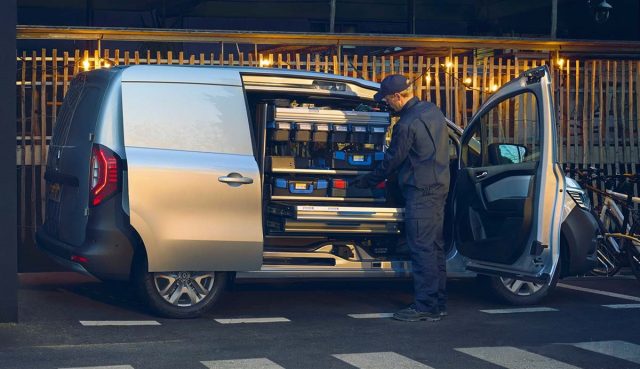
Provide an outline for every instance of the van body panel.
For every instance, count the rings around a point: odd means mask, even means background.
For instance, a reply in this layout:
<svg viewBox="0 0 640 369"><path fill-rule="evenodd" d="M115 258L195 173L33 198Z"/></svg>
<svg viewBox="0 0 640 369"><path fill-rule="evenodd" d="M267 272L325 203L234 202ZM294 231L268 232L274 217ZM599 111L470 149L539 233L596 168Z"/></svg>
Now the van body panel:
<svg viewBox="0 0 640 369"><path fill-rule="evenodd" d="M170 72L160 82L123 82L122 87L124 141L127 161L127 188L131 223L141 238L146 249L149 271L234 271L259 269L262 262L263 235L262 230L262 205L259 170L254 155L244 94L240 85L212 85L190 82L190 73L183 77L190 83L165 82L180 79ZM239 74L219 69L221 83L239 82ZM248 183L238 183L236 178L246 178ZM131 80L131 75L125 73L123 80ZM211 76L219 74L215 71L209 71Z"/></svg>

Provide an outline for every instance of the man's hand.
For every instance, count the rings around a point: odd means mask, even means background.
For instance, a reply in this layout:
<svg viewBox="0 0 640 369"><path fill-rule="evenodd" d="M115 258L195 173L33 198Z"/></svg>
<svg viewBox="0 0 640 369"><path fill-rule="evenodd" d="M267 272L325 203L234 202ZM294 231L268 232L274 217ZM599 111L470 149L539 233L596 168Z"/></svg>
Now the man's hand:
<svg viewBox="0 0 640 369"><path fill-rule="evenodd" d="M354 187L363 189L370 188L372 187L370 183L368 175L364 174L366 175L361 175L353 179L349 182L349 186L353 186Z"/></svg>

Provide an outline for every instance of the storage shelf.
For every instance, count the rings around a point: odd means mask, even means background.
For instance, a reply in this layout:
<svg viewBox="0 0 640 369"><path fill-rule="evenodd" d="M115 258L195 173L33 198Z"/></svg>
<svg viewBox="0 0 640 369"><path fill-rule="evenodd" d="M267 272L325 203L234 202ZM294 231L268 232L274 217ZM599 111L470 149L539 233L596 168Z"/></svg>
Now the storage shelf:
<svg viewBox="0 0 640 369"><path fill-rule="evenodd" d="M386 200L382 198L355 198L333 197L323 197L301 196L281 196L277 195L275 196L271 195L271 200L301 201L313 201L336 202L355 202L372 203L376 202L381 203L385 202Z"/></svg>
<svg viewBox="0 0 640 369"><path fill-rule="evenodd" d="M358 175L370 173L371 171L346 170L319 169L297 169L277 168L273 168L269 171L272 173L279 173L300 174L304 174L337 175Z"/></svg>

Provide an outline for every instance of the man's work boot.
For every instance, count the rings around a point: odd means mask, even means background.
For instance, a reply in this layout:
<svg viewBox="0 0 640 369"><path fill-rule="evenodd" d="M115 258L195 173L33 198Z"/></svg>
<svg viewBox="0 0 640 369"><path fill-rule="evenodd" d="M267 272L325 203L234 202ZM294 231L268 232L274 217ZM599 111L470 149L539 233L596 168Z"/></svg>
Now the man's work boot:
<svg viewBox="0 0 640 369"><path fill-rule="evenodd" d="M411 322L422 321L437 321L441 319L439 312L427 312L417 311L413 305L394 313L393 318L396 320Z"/></svg>

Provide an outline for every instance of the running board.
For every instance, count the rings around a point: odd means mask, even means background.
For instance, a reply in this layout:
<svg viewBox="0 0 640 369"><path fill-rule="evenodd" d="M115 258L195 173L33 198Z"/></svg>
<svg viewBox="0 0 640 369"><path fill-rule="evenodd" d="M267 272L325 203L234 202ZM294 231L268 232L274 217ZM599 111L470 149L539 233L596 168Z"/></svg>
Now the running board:
<svg viewBox="0 0 640 369"><path fill-rule="evenodd" d="M546 284L550 281L550 277L548 273L544 273L538 277L536 277L510 272L504 271L488 270L483 268L471 266L467 266L467 270L475 272L479 274L490 275L504 277L536 283L541 283Z"/></svg>

